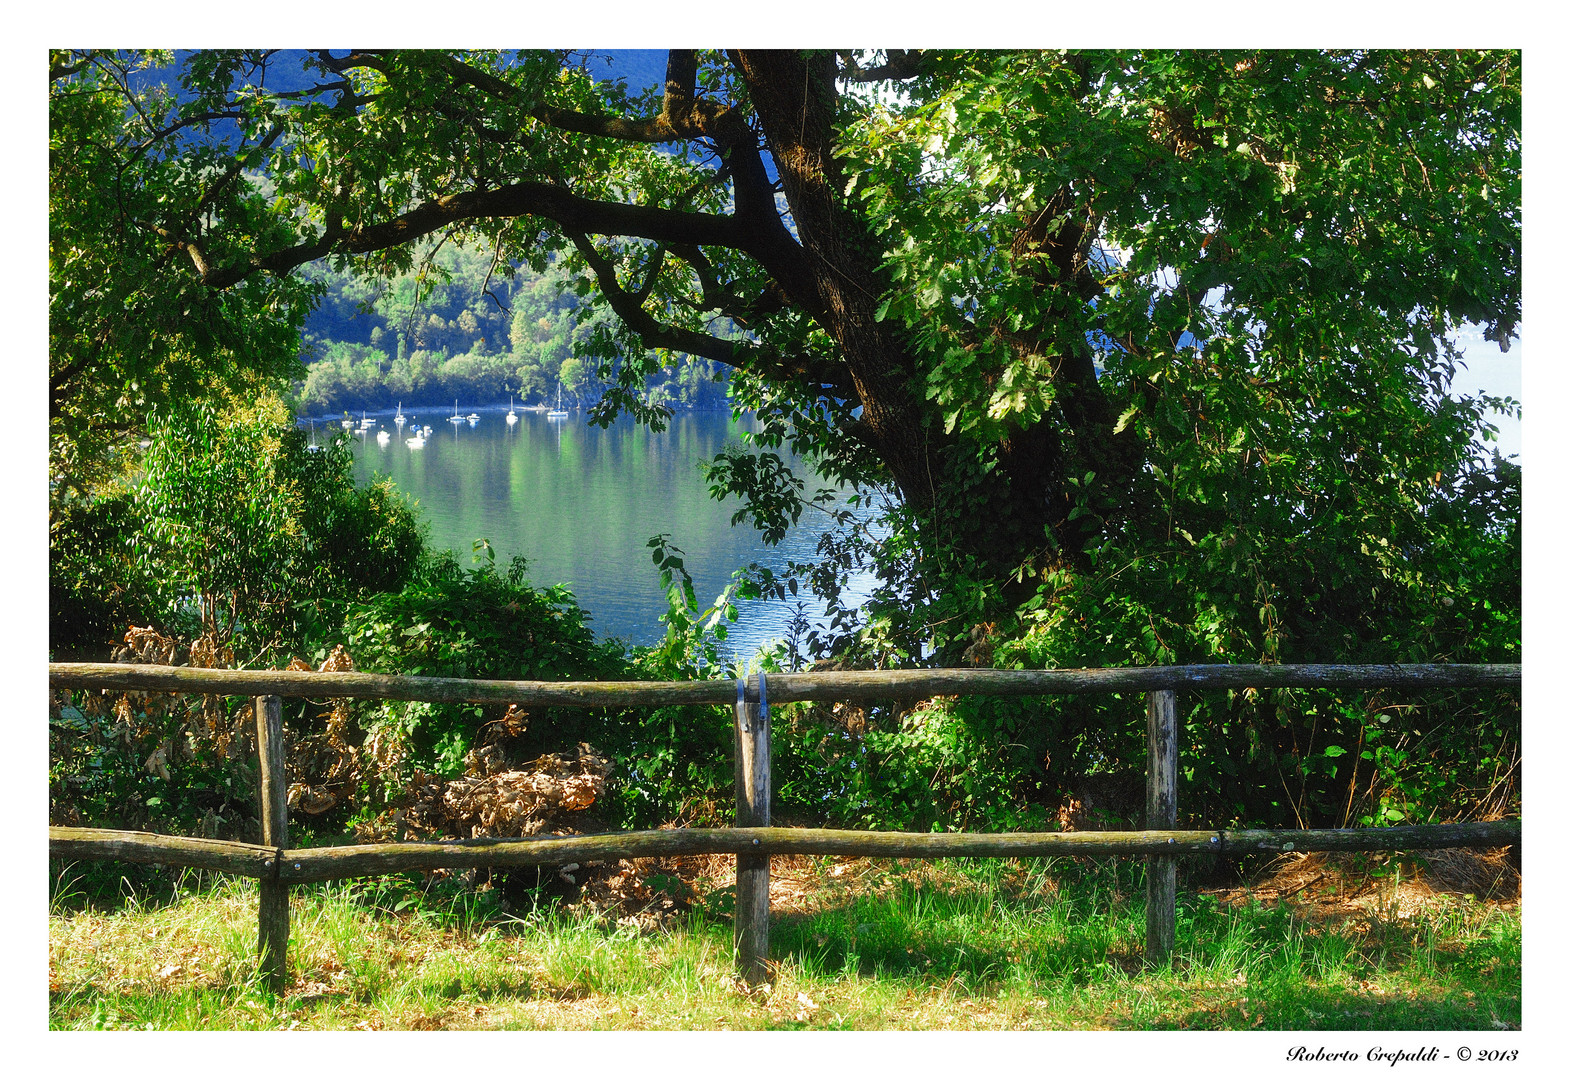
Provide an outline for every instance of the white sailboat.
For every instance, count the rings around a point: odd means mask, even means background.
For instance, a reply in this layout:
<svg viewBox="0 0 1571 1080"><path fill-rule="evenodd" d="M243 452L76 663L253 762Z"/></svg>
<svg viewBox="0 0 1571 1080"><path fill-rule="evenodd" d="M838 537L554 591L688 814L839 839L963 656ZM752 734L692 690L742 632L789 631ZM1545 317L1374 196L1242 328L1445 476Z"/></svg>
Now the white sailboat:
<svg viewBox="0 0 1571 1080"><path fill-rule="evenodd" d="M556 408L547 412L547 418L551 420L559 420L567 418L568 412L561 408L561 387L559 383L558 390Z"/></svg>
<svg viewBox="0 0 1571 1080"><path fill-rule="evenodd" d="M380 445L387 445L390 440L390 434L385 428L377 431L377 440Z"/></svg>
<svg viewBox="0 0 1571 1080"><path fill-rule="evenodd" d="M518 417L514 408L512 396L510 394L510 406L509 411L506 417L506 423L510 426L515 425L518 421Z"/></svg>
<svg viewBox="0 0 1571 1080"><path fill-rule="evenodd" d="M394 419L394 422L397 427L401 428L406 424L406 419L401 411L401 401L399 401L397 409Z"/></svg>
<svg viewBox="0 0 1571 1080"><path fill-rule="evenodd" d="M448 418L450 423L458 424L463 422L465 418L458 413L458 403L456 398L455 401L455 410L453 415Z"/></svg>
<svg viewBox="0 0 1571 1080"><path fill-rule="evenodd" d="M412 449L421 449L425 444L425 435L418 431L406 440L406 446Z"/></svg>

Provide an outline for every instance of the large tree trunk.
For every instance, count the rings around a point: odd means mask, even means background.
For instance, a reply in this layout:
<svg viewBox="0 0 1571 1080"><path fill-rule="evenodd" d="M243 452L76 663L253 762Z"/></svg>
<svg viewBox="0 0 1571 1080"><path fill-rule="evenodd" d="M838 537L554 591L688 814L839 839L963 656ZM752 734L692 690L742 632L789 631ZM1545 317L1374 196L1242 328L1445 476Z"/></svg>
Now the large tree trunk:
<svg viewBox="0 0 1571 1080"><path fill-rule="evenodd" d="M841 348L861 410L859 435L886 465L905 502L950 542L1001 575L1050 550L1073 558L1086 540L1085 526L1069 522L1065 483L1071 461L1098 472L1101 483L1126 488L1139 456L1131 436L1114 437L1111 410L1098 386L1089 345L1071 340L1058 374L1060 410L990 447L974 446L945 433L941 418L918 393L916 365L899 328L874 316L890 285L880 267L882 250L860 217L841 200L846 180L834 151L837 66L830 53L739 50L732 58L745 79L779 173L800 243L809 254L804 277L781 281L793 300L819 313L820 323ZM1073 217L1051 233L1045 228L1064 208L1056 200L1022 232L1014 252L1019 257L1046 255L1056 268L1050 273L1038 258L1037 288L1062 294L1062 306L1083 302L1088 280L1084 257L1087 224ZM1044 325L1023 346L1054 338L1057 328Z"/></svg>
<svg viewBox="0 0 1571 1080"><path fill-rule="evenodd" d="M836 71L833 53L741 49L732 55L748 86L783 186L799 241L808 254L803 275L780 282L794 301L820 313L819 321L841 349L861 411L859 436L885 462L906 503L922 512L934 506L933 439L922 405L910 388L915 365L892 326L874 317L887 283L879 267L879 247L860 219L840 203L845 182L833 152Z"/></svg>

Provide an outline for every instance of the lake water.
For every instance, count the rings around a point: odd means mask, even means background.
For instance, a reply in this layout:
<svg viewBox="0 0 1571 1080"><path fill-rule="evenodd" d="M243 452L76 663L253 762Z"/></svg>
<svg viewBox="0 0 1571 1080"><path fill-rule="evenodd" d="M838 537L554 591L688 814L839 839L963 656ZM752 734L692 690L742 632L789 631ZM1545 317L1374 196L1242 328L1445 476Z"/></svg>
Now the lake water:
<svg viewBox="0 0 1571 1080"><path fill-rule="evenodd" d="M724 412L678 412L663 433L655 433L624 418L606 430L587 425L582 410L556 421L536 412L519 412L516 425L506 424L506 409L460 409L480 414L476 424L449 422L450 410L414 410L401 433L389 413L371 415L392 438L379 444L374 432L355 439L356 479L363 484L381 472L415 500L433 546L452 549L469 566L475 539L489 539L501 564L516 554L528 559L528 578L537 586L566 583L587 612L598 637L616 637L635 645L655 644L664 634L658 618L667 608L646 540L663 532L681 549L701 607L707 607L740 567L756 561L780 573L789 561L812 559L825 521L811 509L780 545L767 548L749 524L730 524L738 501L712 499L698 465L752 426L750 418L739 421ZM763 644L785 636L794 606L770 600L741 604L728 643L739 656L750 657ZM434 429L422 448L410 448L405 442L415 423ZM335 420L313 422L318 442L341 429ZM823 608L810 602L807 617L817 619Z"/></svg>

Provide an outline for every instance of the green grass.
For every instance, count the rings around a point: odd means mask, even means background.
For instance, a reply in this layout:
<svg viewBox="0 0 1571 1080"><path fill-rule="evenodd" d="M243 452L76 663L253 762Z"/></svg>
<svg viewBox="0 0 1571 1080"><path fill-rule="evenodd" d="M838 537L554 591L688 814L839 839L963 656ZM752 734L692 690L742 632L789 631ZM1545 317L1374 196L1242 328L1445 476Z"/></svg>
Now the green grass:
<svg viewBox="0 0 1571 1080"><path fill-rule="evenodd" d="M333 1029L360 1028L769 1029L1502 1029L1521 1023L1521 923L1519 911L1468 899L1436 898L1401 915L1392 903L1367 908L1223 903L1213 897L1181 892L1176 953L1160 967L1143 962L1144 915L1139 866L990 861L925 868L861 862L853 875L826 860L807 865L808 895L772 923L773 982L767 990L746 991L732 980L730 918L701 906L649 932L583 911L555 909L511 919L471 893L431 902L397 882L300 888L292 896L289 989L275 998L261 987L255 971L256 889L251 882L225 881L185 889L172 903L122 902L111 911L86 909L62 891L50 915L50 1024L57 1029Z"/></svg>

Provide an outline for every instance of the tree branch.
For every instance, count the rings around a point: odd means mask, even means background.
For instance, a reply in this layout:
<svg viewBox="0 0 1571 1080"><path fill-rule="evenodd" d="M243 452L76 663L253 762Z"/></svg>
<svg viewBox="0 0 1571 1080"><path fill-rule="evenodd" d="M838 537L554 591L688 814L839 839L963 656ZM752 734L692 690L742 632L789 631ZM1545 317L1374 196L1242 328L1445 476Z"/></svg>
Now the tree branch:
<svg viewBox="0 0 1571 1080"><path fill-rule="evenodd" d="M673 245L669 249L692 268L699 279L701 290L700 310L714 310L745 327L761 316L778 312L788 306L790 301L778 284L771 280L760 295L752 301L747 300L719 281L712 264L697 246Z"/></svg>
<svg viewBox="0 0 1571 1080"><path fill-rule="evenodd" d="M619 318L637 335L647 348L663 348L702 357L739 369L763 369L770 377L785 380L805 380L810 383L833 388L844 393L846 389L835 369L799 360L793 363L747 342L721 338L661 323L642 307L637 296L623 289L616 277L614 266L593 245L583 233L568 232L569 237L595 274L598 285Z"/></svg>
<svg viewBox="0 0 1571 1080"><path fill-rule="evenodd" d="M925 73L927 54L925 50L887 50L885 63L865 68L859 66L852 51L842 51L840 56L844 63L840 70L840 77L854 83L868 83L878 81L911 79Z"/></svg>
<svg viewBox="0 0 1571 1080"><path fill-rule="evenodd" d="M646 270L643 283L633 296L636 302L641 305L648 297L652 291L657 281L665 260L667 250L665 245L657 245L651 264Z"/></svg>
<svg viewBox="0 0 1571 1080"><path fill-rule="evenodd" d="M572 133L599 136L640 143L657 143L708 137L725 144L752 138L745 121L728 106L718 101L695 98L696 56L692 50L671 50L668 55L667 78L661 112L654 117L634 118L580 112L540 102L529 103L528 115L552 128ZM451 57L442 57L439 67L458 85L466 85L501 100L518 103L526 94L521 88L493 74ZM324 52L317 55L333 71L343 73L354 68L368 68L391 78L394 74L385 54L373 51L335 58Z"/></svg>
<svg viewBox="0 0 1571 1080"><path fill-rule="evenodd" d="M802 285L810 278L802 250L781 219L775 200L775 185L764 166L758 139L742 113L721 101L696 96L697 58L693 50L670 50L661 113L651 118L629 118L578 112L535 100L523 89L486 70L451 57L439 57L436 68L457 86L466 86L524 109L525 114L556 130L647 143L705 138L715 144L724 162L718 175L731 179L734 211L730 218L697 214L683 227L680 213L577 200L562 188L522 183L474 196L457 195L429 202L394 222L352 233L346 251L366 251L394 245L464 217L540 214L568 229L592 234L637 236L665 243L714 244L742 251L756 259L794 297L805 291L808 310L816 316L823 313L823 304ZM400 76L391 54L371 51L335 58L324 52L317 55L323 66L340 75L361 67L394 79ZM299 264L281 253L267 268ZM488 207L469 209L465 204L484 199ZM648 216L662 213L669 216L657 224ZM319 245L306 245L300 250L315 251ZM447 111L438 95L437 109Z"/></svg>
<svg viewBox="0 0 1571 1080"><path fill-rule="evenodd" d="M592 200L577 196L558 185L529 181L484 191L468 191L433 199L392 220L347 230L335 237L330 230L311 242L267 254L256 254L239 263L220 268L210 267L201 280L211 288L226 288L261 270L281 275L302 264L336 252L363 254L405 244L452 224L480 218L538 216L553 220L567 231L638 237L666 243L719 245L749 252L755 247L750 233L729 216Z"/></svg>

